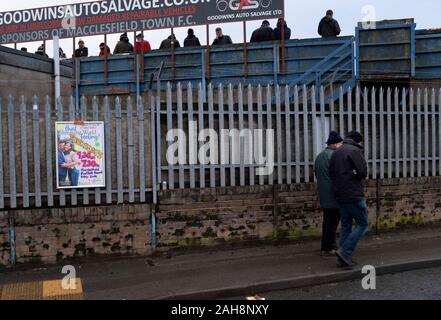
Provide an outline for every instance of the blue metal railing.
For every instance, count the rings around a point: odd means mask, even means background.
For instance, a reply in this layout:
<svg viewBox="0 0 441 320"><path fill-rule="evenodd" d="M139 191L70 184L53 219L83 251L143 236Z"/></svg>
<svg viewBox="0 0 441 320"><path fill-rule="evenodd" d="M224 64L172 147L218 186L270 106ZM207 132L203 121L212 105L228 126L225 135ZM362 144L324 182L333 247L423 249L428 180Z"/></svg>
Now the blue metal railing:
<svg viewBox="0 0 441 320"><path fill-rule="evenodd" d="M312 67L299 77L289 82L289 87L302 86L309 86L313 85L318 88L322 87L327 88L335 84L341 85L345 92L355 85L355 70L356 58L354 50L355 42L355 38L348 39L340 46L318 63ZM334 92L331 92L330 98L335 99ZM316 94L318 94L320 90L316 90Z"/></svg>

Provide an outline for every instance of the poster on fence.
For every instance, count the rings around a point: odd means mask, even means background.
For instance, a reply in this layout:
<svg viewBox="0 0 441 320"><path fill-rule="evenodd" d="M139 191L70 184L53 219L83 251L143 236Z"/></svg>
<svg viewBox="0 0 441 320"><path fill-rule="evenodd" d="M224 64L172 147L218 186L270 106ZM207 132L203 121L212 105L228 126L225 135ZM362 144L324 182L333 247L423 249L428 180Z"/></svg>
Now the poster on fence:
<svg viewBox="0 0 441 320"><path fill-rule="evenodd" d="M56 147L57 151L56 157L57 161L57 189L63 189L84 188L105 187L105 165L104 142L104 122L75 121L77 122L55 122Z"/></svg>

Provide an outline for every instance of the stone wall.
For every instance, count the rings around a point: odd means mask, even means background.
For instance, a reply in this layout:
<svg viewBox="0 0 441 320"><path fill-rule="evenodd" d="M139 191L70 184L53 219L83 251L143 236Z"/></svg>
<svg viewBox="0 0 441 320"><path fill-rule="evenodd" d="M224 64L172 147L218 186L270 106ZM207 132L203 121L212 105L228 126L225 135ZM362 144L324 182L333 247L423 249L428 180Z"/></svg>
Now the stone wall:
<svg viewBox="0 0 441 320"><path fill-rule="evenodd" d="M197 190L175 190L161 191L158 196L159 202L156 208L157 224L157 244L159 250L164 251L175 248L209 246L258 240L301 239L320 236L322 211L319 207L315 183L276 186L234 187ZM107 255L111 254L134 255L151 255L151 236L150 205L122 205L78 208L6 211L0 212L0 264L9 264L10 254L8 217L13 218L16 237L16 250L18 262L55 262L64 258L79 257L87 255ZM380 230L391 229L411 224L424 224L441 221L441 177L427 177L423 178L393 179L366 182L366 196L369 209L371 230Z"/></svg>

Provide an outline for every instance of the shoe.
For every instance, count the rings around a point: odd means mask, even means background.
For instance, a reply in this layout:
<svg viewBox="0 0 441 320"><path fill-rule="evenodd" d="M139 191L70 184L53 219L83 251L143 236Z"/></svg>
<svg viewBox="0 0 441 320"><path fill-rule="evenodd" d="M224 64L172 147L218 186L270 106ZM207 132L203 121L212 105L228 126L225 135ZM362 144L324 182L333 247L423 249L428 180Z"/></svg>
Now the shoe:
<svg viewBox="0 0 441 320"><path fill-rule="evenodd" d="M339 259L347 265L347 266L352 267L355 265L353 261L352 261L350 257L348 257L345 255L339 250L338 249L335 253Z"/></svg>
<svg viewBox="0 0 441 320"><path fill-rule="evenodd" d="M347 267L347 264L342 260L338 257L337 256L337 261L336 266L339 268Z"/></svg>
<svg viewBox="0 0 441 320"><path fill-rule="evenodd" d="M321 254L321 256L324 257L331 257L335 256L335 250L323 251L322 249Z"/></svg>

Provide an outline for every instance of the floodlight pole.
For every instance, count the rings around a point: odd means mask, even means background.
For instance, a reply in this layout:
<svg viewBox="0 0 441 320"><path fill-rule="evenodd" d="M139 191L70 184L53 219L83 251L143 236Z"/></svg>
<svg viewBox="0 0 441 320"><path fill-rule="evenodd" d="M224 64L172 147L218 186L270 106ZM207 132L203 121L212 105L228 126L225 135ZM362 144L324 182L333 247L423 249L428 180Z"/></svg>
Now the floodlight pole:
<svg viewBox="0 0 441 320"><path fill-rule="evenodd" d="M53 48L54 56L53 54L54 66L54 72L55 88L54 86L55 92L55 105L61 96L61 86L60 81L61 83L60 74L60 65L59 44L59 38L54 36L53 41Z"/></svg>

